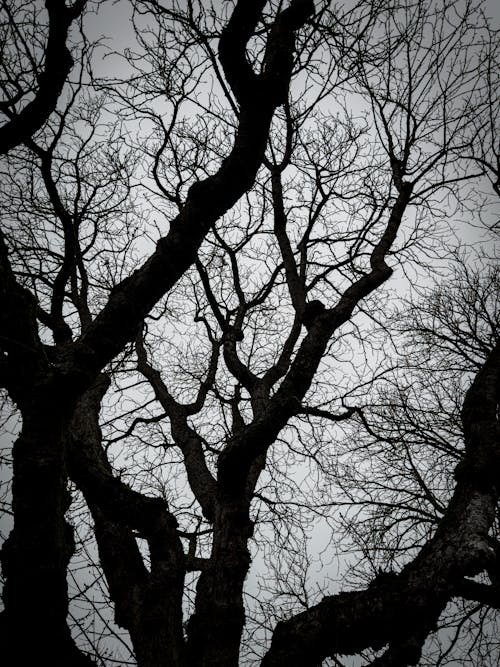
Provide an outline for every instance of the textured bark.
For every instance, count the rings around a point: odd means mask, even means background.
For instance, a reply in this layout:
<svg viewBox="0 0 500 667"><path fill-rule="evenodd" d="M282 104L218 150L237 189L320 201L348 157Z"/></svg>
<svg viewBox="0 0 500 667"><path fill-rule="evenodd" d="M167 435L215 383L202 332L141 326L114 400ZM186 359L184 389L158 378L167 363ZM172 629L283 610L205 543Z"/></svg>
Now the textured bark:
<svg viewBox="0 0 500 667"><path fill-rule="evenodd" d="M161 498L151 498L136 492L113 476L111 467L102 448L99 415L101 401L109 384L106 376L100 376L94 385L79 400L70 425L69 467L71 476L82 491L93 516L101 564L108 582L110 595L115 605L115 618L117 623L129 631L138 663L142 667L180 667L184 664L184 644L182 624L182 599L186 564L180 540L176 533L177 523ZM150 554L150 570L146 568L136 542L133 530L147 540Z"/></svg>
<svg viewBox="0 0 500 667"><path fill-rule="evenodd" d="M454 495L433 539L429 541L415 559L398 575L373 584L367 590L328 597L312 608L278 624L273 636L272 644L262 663L264 667L277 667L284 664L303 667L316 665L328 656L339 654L355 654L368 647L377 648L390 644L386 653L375 665L414 665L418 662L422 645L447 603L464 585L464 577L475 576L495 561L495 555L488 543L488 532L493 522L496 505L500 496L498 481L500 473L500 427L497 412L500 401L500 348L498 344L477 375L465 398L462 416L466 445L466 456L456 473L458 482Z"/></svg>
<svg viewBox="0 0 500 667"><path fill-rule="evenodd" d="M266 453L290 418L300 410L301 402L310 385L327 346L334 332L348 320L357 304L392 274L385 262L385 257L393 242L411 196L411 185L403 184L388 221L385 231L373 252L370 272L361 278L346 291L337 305L330 309L323 308L311 322L308 334L303 341L287 375L275 395L269 400L266 382L245 374L237 357L234 341L230 338L231 349L225 351L226 362L237 373L251 394L255 420L250 424L236 429L231 440L219 456L217 485L218 493L213 530L213 547L209 565L201 572L197 590L195 612L188 625L188 664L204 666L221 664L234 666L238 664L239 647L245 618L242 595L244 581L250 565L248 541L252 534L252 525L249 518L249 504L259 476L265 464ZM308 645L306 655L310 653Z"/></svg>
<svg viewBox="0 0 500 667"><path fill-rule="evenodd" d="M64 265L53 283L51 317L55 346L42 345L38 335L35 297L15 282L4 245L0 246L0 320L2 381L23 412L23 430L14 448L14 529L1 553L6 582L1 630L9 665L49 661L55 665L87 665L92 663L76 650L66 625L67 606L66 569L74 548L72 531L63 517L69 506L66 467L84 496L95 521L95 533L118 624L129 631L140 667L237 667L244 622L243 588L250 564L248 544L253 528L248 509L268 451L290 419L304 410L302 404L334 334L349 320L362 300L380 287L393 273L386 261L412 196L413 184L405 182L402 162L390 158L397 196L380 239L372 244L369 265L332 305L306 301L306 293L286 231L286 216L278 168L271 175L276 232L295 313L293 332L274 366L261 378L240 360L238 346L244 314L231 325L218 311L227 370L250 395L254 421L247 426L233 401L233 434L219 456L216 478L204 458L207 445L191 426L189 407L176 402L137 348L140 370L148 379L169 418L174 444L182 451L189 485L213 531L212 555L206 562L185 556L174 517L163 498L152 498L134 491L115 476L100 442L99 409L108 384L100 372L136 335L148 313L195 261L198 249L214 223L251 188L263 161L274 111L286 101L294 62L295 32L315 12L312 0L294 0L266 27L268 37L260 73L253 70L246 46L257 30L266 1L238 0L219 42L219 57L228 83L239 106L233 147L215 174L191 186L185 203L147 262L112 290L107 304L74 344L63 316L69 270ZM487 539L500 493L500 434L497 416L499 389L499 349L493 352L467 393L462 415L466 446L465 461L456 469L457 489L433 538L401 573L379 577L365 590L325 597L318 605L277 625L264 665L318 665L325 657L387 646L385 653L372 663L378 667L417 664L423 644L447 603L456 594L478 595L489 604L498 604L498 593L467 578L499 566ZM78 1L70 11L61 0L47 0L50 27L45 66L35 98L12 122L0 129L0 152L28 139L53 110L72 63L66 44L68 27L84 4ZM201 569L193 614L184 640L182 610L184 575L196 561ZM148 541L150 568L137 547L136 536ZM294 357L302 325L308 330Z"/></svg>
<svg viewBox="0 0 500 667"><path fill-rule="evenodd" d="M221 664L227 667L236 667L239 663L239 650L245 619L243 600L243 586L251 561L248 546L248 541L254 530L249 518L249 504L243 501L226 501L220 499L217 504L214 531L212 553L208 566L201 572L197 587L196 604L195 611L188 623L188 665L195 667L214 667Z"/></svg>
<svg viewBox="0 0 500 667"><path fill-rule="evenodd" d="M183 558L179 553L179 562L171 562L169 558L152 555L152 563L151 572L146 569L134 538L130 529L105 519L95 506L92 510L95 523L95 533L99 549L100 561L107 579L111 598L115 606L115 619L117 624L129 631L134 651L139 667L179 667L186 666L182 622L182 600L184 580ZM166 536L162 535L158 538L164 540ZM168 550L168 542L164 550Z"/></svg>

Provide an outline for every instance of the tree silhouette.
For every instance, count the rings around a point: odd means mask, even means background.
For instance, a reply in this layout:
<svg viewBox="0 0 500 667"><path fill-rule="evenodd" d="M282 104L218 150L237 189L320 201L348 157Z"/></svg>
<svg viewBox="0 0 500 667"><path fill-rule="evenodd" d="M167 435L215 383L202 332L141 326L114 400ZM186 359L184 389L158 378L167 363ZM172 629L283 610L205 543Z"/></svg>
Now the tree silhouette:
<svg viewBox="0 0 500 667"><path fill-rule="evenodd" d="M205 2L130 0L113 9L100 2L31 1L20 6L2 1L2 225L0 253L0 376L6 399L22 422L7 462L3 504L14 523L1 551L4 586L0 631L6 664L94 665L295 665L342 664L347 654L373 665L447 664L448 660L496 661L495 611L498 607L499 392L497 274L490 258L491 206L499 182L495 143L496 42L481 8L460 2L360 2L347 8L309 0ZM339 590L326 565L335 557L347 573ZM111 15L110 38L126 37L126 45L100 38ZM481 227L481 245L466 242L473 227ZM117 35L113 22L125 19L126 35ZM321 564L321 582L311 571Z"/></svg>

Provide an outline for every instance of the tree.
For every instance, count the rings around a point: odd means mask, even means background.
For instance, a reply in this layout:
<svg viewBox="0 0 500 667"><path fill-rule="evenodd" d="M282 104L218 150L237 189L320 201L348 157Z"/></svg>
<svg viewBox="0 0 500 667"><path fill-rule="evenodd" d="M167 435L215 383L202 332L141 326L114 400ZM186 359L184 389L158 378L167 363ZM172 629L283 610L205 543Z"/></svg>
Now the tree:
<svg viewBox="0 0 500 667"><path fill-rule="evenodd" d="M482 618L481 641L495 648L488 609L498 609L498 394L498 322L489 295L497 279L472 276L473 250L461 249L465 289L417 301L442 256L446 275L459 251L460 218L488 229L488 207L495 188L494 111L495 41L481 9L458 1L436 8L429 2L362 2L347 8L301 0L288 3L241 0L230 3L133 1L118 8L131 18L127 46L106 45L96 33L108 5L46 1L43 8L36 0L21 7L3 1L2 204L0 337L2 385L23 422L12 449L12 529L2 548L4 607L0 628L8 664L89 665L107 661L89 624L105 603L129 638L137 665L314 665L360 653L376 666L418 664L426 641L439 625ZM336 527L337 549L362 546L354 590L313 590L307 536L312 526ZM88 618L71 611L67 572L94 613ZM417 332L405 355L386 352L411 330ZM425 354L436 382L431 386L413 360ZM77 557L96 574L88 588L79 579ZM406 315L389 313L402 294L411 302ZM409 371L424 403L416 406L408 386ZM117 57L112 77L103 68ZM440 465L428 466L424 456L436 457ZM448 383L465 383L453 393ZM402 494L399 483L412 477Z"/></svg>

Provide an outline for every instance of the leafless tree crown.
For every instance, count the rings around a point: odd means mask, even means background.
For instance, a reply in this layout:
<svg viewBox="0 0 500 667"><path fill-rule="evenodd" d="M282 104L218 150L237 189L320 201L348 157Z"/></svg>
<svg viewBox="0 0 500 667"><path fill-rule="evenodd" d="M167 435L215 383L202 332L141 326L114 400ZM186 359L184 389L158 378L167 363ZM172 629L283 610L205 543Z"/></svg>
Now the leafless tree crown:
<svg viewBox="0 0 500 667"><path fill-rule="evenodd" d="M493 667L499 663L500 550L498 514L500 478L498 265L495 261L495 201L500 193L498 134L498 39L481 2L416 0L332 3L322 0L121 0L115 4L97 0L0 0L0 377L3 432L0 487L3 595L0 628L3 665L184 667L447 666Z"/></svg>

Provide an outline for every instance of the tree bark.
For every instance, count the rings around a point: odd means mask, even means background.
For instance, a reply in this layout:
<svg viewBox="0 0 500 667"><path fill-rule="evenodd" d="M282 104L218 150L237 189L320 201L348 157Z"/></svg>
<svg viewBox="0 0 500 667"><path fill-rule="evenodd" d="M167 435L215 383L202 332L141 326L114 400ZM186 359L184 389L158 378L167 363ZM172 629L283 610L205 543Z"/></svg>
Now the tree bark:
<svg viewBox="0 0 500 667"><path fill-rule="evenodd" d="M248 542L253 532L253 525L249 518L249 505L247 501L231 499L218 499L216 509L212 553L207 567L201 572L197 587L195 611L188 623L188 665L195 667L214 667L221 665L228 667L237 667L239 663L239 652L245 617L243 598L243 586L251 563Z"/></svg>
<svg viewBox="0 0 500 667"><path fill-rule="evenodd" d="M377 580L364 591L344 593L324 598L319 604L278 624L274 633L271 646L262 663L263 667L277 667L284 664L296 667L315 666L327 657L339 654L355 654L368 647L378 649L388 643L388 651L375 663L379 667L386 665L414 665L418 663L422 646L428 634L433 630L441 612L463 583L464 577L474 577L496 560L493 549L488 545L488 533L494 520L495 508L500 496L498 481L500 473L500 425L497 414L500 397L500 347L497 343L466 394L462 415L463 428L466 442L466 457L456 470L457 486L446 512L434 536L400 574Z"/></svg>
<svg viewBox="0 0 500 667"><path fill-rule="evenodd" d="M79 400L71 421L68 454L70 475L83 493L95 522L95 532L101 564L108 583L110 596L115 606L116 623L129 631L139 667L182 667L185 663L182 621L182 602L186 564L181 543L176 531L177 523L162 499L149 497L134 491L114 476L102 445L99 417L101 401L109 385L106 376L101 375L95 383ZM146 567L134 535L139 535L147 541L149 547L150 569Z"/></svg>
<svg viewBox="0 0 500 667"><path fill-rule="evenodd" d="M13 448L13 465L14 469L13 496L14 528L2 549L2 567L6 580L3 596L5 607L2 620L2 650L4 665L39 664L41 660L50 659L50 664L62 667L69 665L88 667L94 663L75 647L67 625L68 597L66 574L68 564L74 550L73 530L63 517L70 504L64 460L64 415L58 414L62 404L48 398L23 409L23 428Z"/></svg>

